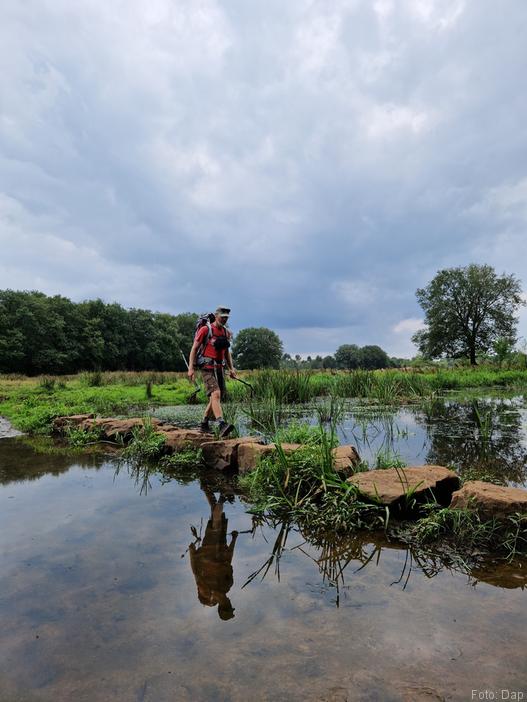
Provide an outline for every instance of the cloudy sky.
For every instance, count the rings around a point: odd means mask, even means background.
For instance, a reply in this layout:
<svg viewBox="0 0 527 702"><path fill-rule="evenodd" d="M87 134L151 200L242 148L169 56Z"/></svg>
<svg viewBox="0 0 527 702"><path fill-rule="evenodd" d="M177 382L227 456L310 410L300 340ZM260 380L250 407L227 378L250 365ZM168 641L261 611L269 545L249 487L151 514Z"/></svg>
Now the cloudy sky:
<svg viewBox="0 0 527 702"><path fill-rule="evenodd" d="M0 29L0 288L35 289L80 300L94 297L167 312L204 311L222 303L233 307L232 327L268 326L279 332L289 353L332 353L340 343L379 344L393 355L414 355L410 339L422 316L414 295L440 268L488 262L499 272L515 273L527 290L527 43L527 2L523 0L58 0L8 0L2 3ZM519 334L527 336L527 312L522 312Z"/></svg>

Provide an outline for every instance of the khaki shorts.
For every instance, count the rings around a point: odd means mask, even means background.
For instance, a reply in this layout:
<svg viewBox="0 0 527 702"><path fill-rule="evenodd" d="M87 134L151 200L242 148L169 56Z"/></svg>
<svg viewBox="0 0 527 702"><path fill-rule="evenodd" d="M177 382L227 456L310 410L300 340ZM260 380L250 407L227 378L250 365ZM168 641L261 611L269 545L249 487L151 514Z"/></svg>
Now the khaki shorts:
<svg viewBox="0 0 527 702"><path fill-rule="evenodd" d="M209 396L215 391L219 390L223 398L224 394L224 384L223 369L218 367L217 371L205 369L201 370L202 378L204 383L207 396Z"/></svg>

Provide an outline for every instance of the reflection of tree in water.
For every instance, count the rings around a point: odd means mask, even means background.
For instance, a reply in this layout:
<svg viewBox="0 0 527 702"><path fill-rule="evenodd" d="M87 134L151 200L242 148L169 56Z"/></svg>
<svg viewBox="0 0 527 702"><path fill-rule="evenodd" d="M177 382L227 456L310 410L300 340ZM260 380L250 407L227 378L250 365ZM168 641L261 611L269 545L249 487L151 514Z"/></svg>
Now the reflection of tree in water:
<svg viewBox="0 0 527 702"><path fill-rule="evenodd" d="M99 455L85 455L56 450L52 441L41 439L37 442L32 442L26 437L20 438L8 438L0 440L0 484L5 484L24 481L37 480L48 474L56 476L65 473L73 467L92 468L98 469L103 465L105 458Z"/></svg>
<svg viewBox="0 0 527 702"><path fill-rule="evenodd" d="M211 510L211 514L207 524L204 536L200 538L195 531L196 541L190 544L189 549L191 566L196 582L199 601L204 605L213 607L218 605L218 616L225 621L234 617L234 610L227 594L233 584L233 574L232 561L235 544L238 535L237 531L232 532L230 544L227 544L227 532L228 520L223 510L225 498L222 494L218 500L210 489L204 489Z"/></svg>
<svg viewBox="0 0 527 702"><path fill-rule="evenodd" d="M463 477L473 479L482 478L500 483L524 483L527 477L527 449L522 445L523 433L521 410L506 400L490 403L467 404L455 403L445 403L437 408L433 416L426 416L420 412L416 412L416 418L426 429L430 442L427 463L455 467Z"/></svg>

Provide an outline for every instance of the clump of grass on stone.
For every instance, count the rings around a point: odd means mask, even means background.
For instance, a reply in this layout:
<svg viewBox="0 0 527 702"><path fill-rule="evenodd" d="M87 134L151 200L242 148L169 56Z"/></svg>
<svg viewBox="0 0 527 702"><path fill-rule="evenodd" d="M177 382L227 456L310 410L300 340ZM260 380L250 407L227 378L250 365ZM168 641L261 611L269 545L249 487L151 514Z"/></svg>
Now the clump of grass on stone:
<svg viewBox="0 0 527 702"><path fill-rule="evenodd" d="M123 459L130 459L137 460L157 458L165 452L165 435L156 432L150 420L146 418L142 427L135 427L132 431L132 439L128 445L124 448L122 455Z"/></svg>

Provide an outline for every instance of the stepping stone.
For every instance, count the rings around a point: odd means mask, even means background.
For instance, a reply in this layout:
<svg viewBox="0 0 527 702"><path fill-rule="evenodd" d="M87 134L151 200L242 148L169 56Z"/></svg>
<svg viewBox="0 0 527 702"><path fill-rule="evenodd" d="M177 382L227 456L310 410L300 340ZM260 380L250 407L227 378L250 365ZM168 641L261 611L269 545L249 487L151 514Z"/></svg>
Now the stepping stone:
<svg viewBox="0 0 527 702"><path fill-rule="evenodd" d="M241 446L245 444L255 444L259 442L258 437L244 437L221 440L209 440L202 444L202 451L205 464L209 467L219 470L234 469L238 469L238 451Z"/></svg>
<svg viewBox="0 0 527 702"><path fill-rule="evenodd" d="M260 442L256 443L253 442L241 444L238 449L237 463L239 472L242 474L255 470L258 466L262 458L274 454L276 450L276 444L269 444L265 445ZM302 444L290 443L281 444L283 451L288 455L302 447Z"/></svg>
<svg viewBox="0 0 527 702"><path fill-rule="evenodd" d="M248 443L240 446L238 450L238 469L241 474L246 473L256 469L262 458L273 454L276 448L275 444L270 444L264 445L260 443ZM350 475L353 471L353 467L360 462L360 458L355 448L349 445L345 445L335 448L333 451L335 462L335 470L345 475ZM281 443L283 451L288 455L301 448L303 448L303 444L291 443Z"/></svg>
<svg viewBox="0 0 527 702"><path fill-rule="evenodd" d="M199 448L211 441L212 435L205 434L198 430L184 429L163 426L156 432L165 436L165 445L168 453L175 453L190 448Z"/></svg>
<svg viewBox="0 0 527 702"><path fill-rule="evenodd" d="M343 474L344 477L353 473L353 468L359 464L361 459L355 447L351 445L342 445L333 449L334 463L334 467L337 472Z"/></svg>
<svg viewBox="0 0 527 702"><path fill-rule="evenodd" d="M462 488L453 494L450 507L461 509L470 509L476 511L483 519L503 519L518 512L527 514L527 490L519 488L501 486L482 481L467 481Z"/></svg>
<svg viewBox="0 0 527 702"><path fill-rule="evenodd" d="M453 471L441 466L428 465L398 468L381 469L357 473L346 480L356 486L361 495L372 502L393 508L408 509L409 505L406 504L408 497L422 503L428 496L445 506L449 504L453 492L458 488L460 483L459 478Z"/></svg>

